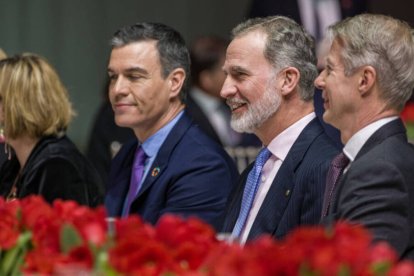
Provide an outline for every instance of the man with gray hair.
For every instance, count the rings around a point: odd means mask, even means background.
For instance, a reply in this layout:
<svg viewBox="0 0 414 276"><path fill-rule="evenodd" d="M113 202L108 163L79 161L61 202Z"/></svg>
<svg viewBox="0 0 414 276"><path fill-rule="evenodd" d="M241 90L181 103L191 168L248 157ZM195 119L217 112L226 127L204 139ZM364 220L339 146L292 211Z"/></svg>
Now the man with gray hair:
<svg viewBox="0 0 414 276"><path fill-rule="evenodd" d="M407 142L406 130L399 116L414 87L414 42L412 29L405 23L387 16L363 14L340 22L330 27L329 32L332 43L326 62L326 68L315 81L315 85L321 89L325 107L324 120L341 130L341 140L345 144L341 159L343 173L337 173L338 177L327 178L327 194L322 215L322 223L328 223L339 220L346 220L363 225L372 231L374 241L387 241L394 247L401 258L414 258L414 150L412 145Z"/></svg>
<svg viewBox="0 0 414 276"><path fill-rule="evenodd" d="M221 225L222 214L229 194L238 176L238 172L232 160L221 147L204 134L192 121L184 110L190 67L190 60L188 50L182 37L177 31L163 24L157 23L139 23L121 28L112 38L112 49L108 65L109 85L109 98L114 111L116 124L122 127L130 127L137 137L123 146L112 161L105 201L105 205L110 216L127 216L131 214L139 214L145 221L155 224L163 214L170 213L186 217L195 216L219 229Z"/></svg>
<svg viewBox="0 0 414 276"><path fill-rule="evenodd" d="M227 50L225 63L223 67L226 77L220 95L225 98L232 111L231 125L237 131L257 134L264 146L254 162L244 171L237 187L232 195L227 207L223 232L231 232L231 238L243 243L256 238L262 234L270 234L277 238L282 238L293 229L301 225L309 225L319 223L327 169L331 160L338 152L333 143L324 132L315 115L312 101L314 92L313 81L317 75L315 51L313 38L305 32L301 26L287 17L275 16L271 17L251 19L237 26L233 31L233 38Z"/></svg>

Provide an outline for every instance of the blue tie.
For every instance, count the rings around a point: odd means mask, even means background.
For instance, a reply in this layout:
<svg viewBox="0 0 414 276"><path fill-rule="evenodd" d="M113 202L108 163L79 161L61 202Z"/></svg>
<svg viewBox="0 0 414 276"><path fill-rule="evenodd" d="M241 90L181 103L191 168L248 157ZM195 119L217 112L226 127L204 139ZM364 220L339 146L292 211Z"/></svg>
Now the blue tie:
<svg viewBox="0 0 414 276"><path fill-rule="evenodd" d="M266 147L261 150L256 158L255 164L252 169L249 173L246 184L244 190L239 216L233 230L232 235L234 237L239 237L244 227L249 213L259 186L261 172L264 165L271 155L271 153Z"/></svg>

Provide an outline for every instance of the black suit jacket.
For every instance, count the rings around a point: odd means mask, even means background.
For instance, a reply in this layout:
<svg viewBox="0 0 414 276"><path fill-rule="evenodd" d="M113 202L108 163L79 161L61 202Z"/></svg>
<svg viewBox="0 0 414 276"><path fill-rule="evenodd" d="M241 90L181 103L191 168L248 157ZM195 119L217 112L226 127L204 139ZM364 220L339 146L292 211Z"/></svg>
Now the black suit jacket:
<svg viewBox="0 0 414 276"><path fill-rule="evenodd" d="M335 198L326 221L332 221L344 219L361 224L371 230L375 241L386 240L397 250L400 257L406 257L414 259L414 147L408 143L404 126L401 120L395 120L388 123L375 132L362 147L346 173L342 176L335 192Z"/></svg>
<svg viewBox="0 0 414 276"><path fill-rule="evenodd" d="M300 225L310 225L319 223L326 178L326 174L332 159L339 151L325 133L317 118L314 118L305 128L296 140L282 164L269 190L254 222L250 232L248 236L248 240L252 240L263 234L270 234L277 238L282 238L292 230ZM252 168L252 163L243 173L237 186L227 207L225 223L223 228L223 232L232 232L240 211L241 203L244 189L248 174Z"/></svg>

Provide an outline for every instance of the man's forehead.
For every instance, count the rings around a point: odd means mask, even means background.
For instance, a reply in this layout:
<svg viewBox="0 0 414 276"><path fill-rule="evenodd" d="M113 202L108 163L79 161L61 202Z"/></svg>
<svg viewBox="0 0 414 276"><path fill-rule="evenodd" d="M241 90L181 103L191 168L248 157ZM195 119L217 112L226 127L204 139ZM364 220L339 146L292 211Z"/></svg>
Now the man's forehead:
<svg viewBox="0 0 414 276"><path fill-rule="evenodd" d="M109 67L115 66L122 65L122 67L134 67L142 63L155 63L159 65L159 56L158 51L155 46L155 41L150 41L142 41L130 43L126 45L118 47L113 48L110 56L109 63Z"/></svg>

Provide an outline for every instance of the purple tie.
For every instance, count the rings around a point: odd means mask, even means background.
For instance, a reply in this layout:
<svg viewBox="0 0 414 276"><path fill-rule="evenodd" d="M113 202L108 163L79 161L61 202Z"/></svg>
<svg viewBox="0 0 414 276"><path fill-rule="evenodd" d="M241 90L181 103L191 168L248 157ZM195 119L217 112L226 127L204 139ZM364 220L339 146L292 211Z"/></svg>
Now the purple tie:
<svg viewBox="0 0 414 276"><path fill-rule="evenodd" d="M324 217L328 215L328 211L331 204L333 200L333 196L334 190L340 176L345 168L349 163L350 159L349 161L348 157L342 152L336 156L332 161L329 168L327 175L325 191L323 204L322 211L322 217Z"/></svg>
<svg viewBox="0 0 414 276"><path fill-rule="evenodd" d="M136 151L132 170L130 184L124 207L123 214L124 217L128 215L130 211L130 207L132 203L136 197L140 188L140 185L142 178L144 170L145 161L147 157L144 151L141 146L139 146Z"/></svg>

